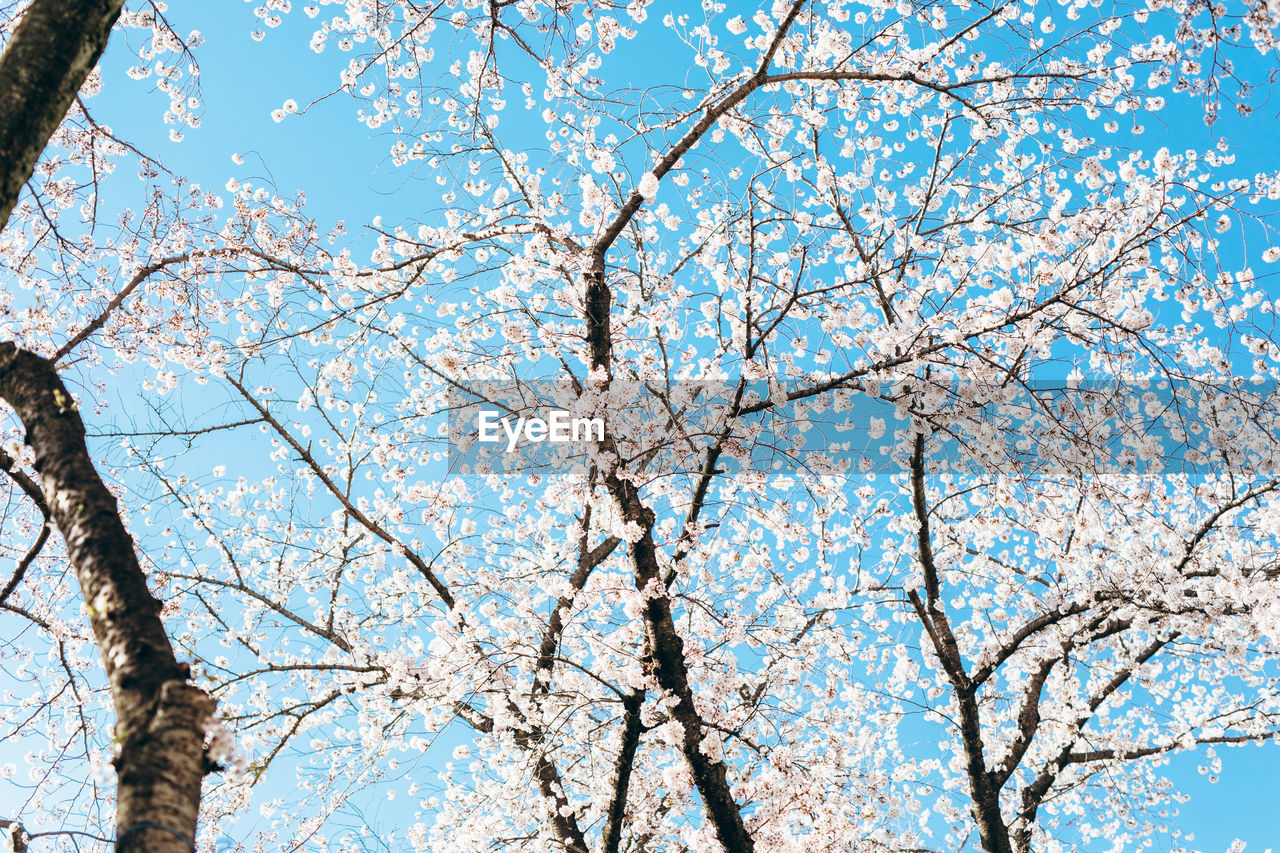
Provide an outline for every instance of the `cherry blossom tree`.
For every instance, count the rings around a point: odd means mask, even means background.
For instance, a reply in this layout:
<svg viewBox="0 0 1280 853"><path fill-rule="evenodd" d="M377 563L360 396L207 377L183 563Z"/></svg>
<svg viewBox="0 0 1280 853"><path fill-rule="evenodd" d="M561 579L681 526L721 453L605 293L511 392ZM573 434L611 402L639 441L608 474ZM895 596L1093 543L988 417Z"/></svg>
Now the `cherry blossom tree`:
<svg viewBox="0 0 1280 853"><path fill-rule="evenodd" d="M97 182L50 181L19 204L4 255L7 275L41 297L5 308L11 336L73 370L88 389L112 376L140 377L147 401L100 435L130 513L156 529L143 552L175 639L215 698L237 752L207 785L204 820L246 848L359 847L369 837L403 849L625 851L1117 850L1183 843L1166 764L1171 754L1274 739L1280 719L1273 383L1278 353L1264 264L1277 259L1270 217L1280 181L1237 170L1229 141L1206 152L1139 145L1162 110L1249 111L1254 81L1238 69L1273 54L1277 20L1262 2L1231 11L1207 4L769 2L761 5L491 2L262 4L256 38L300 12L316 21L311 49L346 52L333 89L283 94L277 121L308 121L309 98L351 97L424 204L419 217L354 234L309 218L303 198L237 174L216 194L167 173L79 111L60 130L92 172L91 149L139 167L149 202L116 225L93 219ZM469 457L459 412L485 404L514 417L554 404L607 426L565 460L529 451L491 469ZM10 593L52 649L73 643L53 550L35 559ZM93 704L54 672L21 700L49 730ZM412 803L386 826L349 826L369 791L404 792ZM170 121L197 125L180 78L164 66ZM65 792L80 763L39 757L56 768L36 789ZM90 766L102 748L88 719L74 727ZM166 50L186 49L156 13L146 23ZM646 53L690 58L679 68L652 68ZM42 200L59 195L62 218L47 222ZM853 452L845 425L874 450Z"/></svg>
<svg viewBox="0 0 1280 853"><path fill-rule="evenodd" d="M0 603L40 625L42 619L6 602L48 541L49 525L55 522L65 541L67 559L74 568L107 675L116 712L115 739L119 742L116 849L179 850L191 848L199 806L201 781L208 769L204 729L214 707L206 692L186 682L190 672L176 660L159 615L160 603L151 595L112 496L101 481L86 448L84 426L75 403L49 359L0 340L0 396L20 418L39 482L22 471L8 452L0 449L0 466L44 518L39 534L0 593ZM101 54L121 10L121 2L36 3L25 9L0 55L0 147L4 165L0 177L0 222L8 218L40 155ZM27 832L19 821L6 821L8 843L16 851L26 848Z"/></svg>

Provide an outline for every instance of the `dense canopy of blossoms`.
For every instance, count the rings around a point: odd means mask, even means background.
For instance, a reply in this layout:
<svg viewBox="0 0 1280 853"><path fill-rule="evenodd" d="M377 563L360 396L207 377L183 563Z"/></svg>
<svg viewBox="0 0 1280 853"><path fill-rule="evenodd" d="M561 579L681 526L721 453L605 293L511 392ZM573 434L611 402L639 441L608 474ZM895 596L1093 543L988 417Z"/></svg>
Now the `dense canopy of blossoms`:
<svg viewBox="0 0 1280 853"><path fill-rule="evenodd" d="M310 49L340 61L310 92L283 92L275 120L301 123L320 98L345 96L423 201L417 217L355 229L314 220L303 195L234 171L223 186L197 186L95 120L96 74L58 132L0 242L0 337L55 358L76 383L176 642L220 707L210 746L223 768L206 781L201 849L391 849L481 851L1027 851L1183 849L1169 756L1194 749L1215 774L1217 747L1271 740L1280 730L1280 470L1273 385L1280 377L1271 264L1280 257L1273 225L1280 177L1238 169L1232 141L1197 152L1158 125L1248 112L1274 58L1280 11L1274 3L804 0L737 3L500 0L262 2L253 36L294 52L292 15L310 19ZM72 828L108 836L110 721L80 607L38 509L6 482L0 601L6 673L0 733L31 753L0 782L30 830ZM608 432L572 465L534 464L499 473L461 469L448 417L458 406L501 399L534 410L549 387L578 414L603 417ZM199 34L176 31L183 11L158 3L125 15L114 38L139 40L130 76L156 79L174 136L200 133ZM877 453L850 453L830 419L844 410ZM7 423L0 463L19 474L28 463L16 423ZM94 843L70 834L46 839L52 850ZM398 807L366 817L371 792Z"/></svg>

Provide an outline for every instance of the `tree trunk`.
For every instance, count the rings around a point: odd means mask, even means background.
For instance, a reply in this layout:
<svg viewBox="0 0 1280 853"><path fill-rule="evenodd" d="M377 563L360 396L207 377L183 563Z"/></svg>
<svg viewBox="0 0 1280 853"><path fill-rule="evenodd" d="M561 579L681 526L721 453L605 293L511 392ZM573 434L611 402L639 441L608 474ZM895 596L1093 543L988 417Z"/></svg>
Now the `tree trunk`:
<svg viewBox="0 0 1280 853"><path fill-rule="evenodd" d="M26 12L0 58L0 228L6 223L24 184L29 179L40 156L105 47L109 33L121 11L124 0L36 0Z"/></svg>
<svg viewBox="0 0 1280 853"><path fill-rule="evenodd" d="M657 683L678 701L670 710L672 718L680 724L683 734L682 749L706 812L726 853L754 853L754 841L744 822L740 807L733 796L728 780L728 768L721 760L710 757L701 749L705 735L703 720L695 704L684 654L684 644L676 627L668 598L664 594L648 598L644 609L647 637L652 654ZM611 474L605 478L606 486L622 508L625 519L641 525L642 535L631 547L635 587L642 592L647 592L662 581L652 533L655 514L640 501L633 486Z"/></svg>
<svg viewBox="0 0 1280 853"><path fill-rule="evenodd" d="M98 476L87 451L84 427L74 402L49 361L6 342L0 344L0 395L15 409L26 430L26 441L35 451L35 466L49 509L65 541L69 557L80 584L93 632L101 652L117 714L116 736L120 751L115 761L118 775L117 850L156 853L192 853L202 779L207 769L204 747L204 728L215 702L203 691L187 682L188 669L177 662L160 618L160 604L151 594L114 500Z"/></svg>
<svg viewBox="0 0 1280 853"><path fill-rule="evenodd" d="M28 847L28 836L22 824L14 820L0 819L0 830L2 830L6 840L13 853L27 853Z"/></svg>

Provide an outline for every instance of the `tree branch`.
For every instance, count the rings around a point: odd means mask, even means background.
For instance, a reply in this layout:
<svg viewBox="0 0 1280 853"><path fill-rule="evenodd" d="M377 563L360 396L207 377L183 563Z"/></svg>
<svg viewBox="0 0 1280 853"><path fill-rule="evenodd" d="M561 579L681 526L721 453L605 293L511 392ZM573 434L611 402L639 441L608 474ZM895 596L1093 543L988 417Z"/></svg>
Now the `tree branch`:
<svg viewBox="0 0 1280 853"><path fill-rule="evenodd" d="M26 429L26 442L33 448L42 492L62 536L82 590L91 625L101 653L117 714L116 736L118 740L117 850L123 852L188 853L194 843L201 782L205 773L204 726L215 705L204 691L187 683L189 669L178 664L160 618L160 604L151 594L114 500L94 468L85 443L85 430L75 404L50 361L7 342L0 344L0 395L14 408Z"/></svg>
<svg viewBox="0 0 1280 853"><path fill-rule="evenodd" d="M26 12L0 57L0 165L0 229L6 224L24 185L32 176L37 161L105 47L109 33L123 8L123 0L36 0Z"/></svg>
<svg viewBox="0 0 1280 853"><path fill-rule="evenodd" d="M27 853L29 836L20 822L16 820L0 819L0 830L4 830L12 853Z"/></svg>
<svg viewBox="0 0 1280 853"><path fill-rule="evenodd" d="M602 853L618 853L626 807L627 792L641 733L641 712L646 692L643 688L634 691L623 699L624 709L622 742L615 764L615 779L602 837Z"/></svg>
<svg viewBox="0 0 1280 853"><path fill-rule="evenodd" d="M234 378L227 374L226 379L275 431L298 455L321 481L332 495L340 502L347 513L364 528L402 553L405 557L431 585L448 609L454 609L455 599L445 584L435 573L431 566L383 527L372 520L346 497L306 448L302 447L265 406Z"/></svg>
<svg viewBox="0 0 1280 853"><path fill-rule="evenodd" d="M908 598L927 633L955 694L960 720L960 734L970 788L973 816L986 853L1013 853L1008 830L1001 814L999 785L995 774L987 770L984 742L975 686L966 671L949 619L940 606L940 579L932 548L928 505L924 477L924 435L917 432L909 462L912 488L912 504L917 523L917 542L926 595L924 601L915 590L908 591Z"/></svg>

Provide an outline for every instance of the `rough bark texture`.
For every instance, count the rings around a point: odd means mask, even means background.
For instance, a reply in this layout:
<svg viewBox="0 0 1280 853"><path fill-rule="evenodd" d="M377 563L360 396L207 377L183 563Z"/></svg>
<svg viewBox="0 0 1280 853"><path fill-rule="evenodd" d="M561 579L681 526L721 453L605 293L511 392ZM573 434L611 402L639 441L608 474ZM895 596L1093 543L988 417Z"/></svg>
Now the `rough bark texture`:
<svg viewBox="0 0 1280 853"><path fill-rule="evenodd" d="M14 853L27 853L28 845L28 836L22 824L12 820L0 819L0 829L3 833L6 841Z"/></svg>
<svg viewBox="0 0 1280 853"><path fill-rule="evenodd" d="M124 0L34 0L0 57L0 228L6 223L24 184L31 176L37 161L105 47L109 33L121 11Z"/></svg>
<svg viewBox="0 0 1280 853"><path fill-rule="evenodd" d="M135 554L133 541L121 522L116 503L95 470L86 447L84 427L73 400L48 360L6 342L0 344L0 394L21 417L47 504L66 545L68 554L79 581L91 624L105 666L117 714L116 737L121 750L118 758L117 851L162 853L189 853L193 848L201 782L207 768L204 750L204 726L215 705L205 692L187 683L188 668L177 662L160 618L160 604L151 594Z"/></svg>

